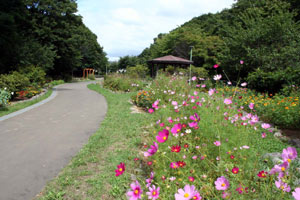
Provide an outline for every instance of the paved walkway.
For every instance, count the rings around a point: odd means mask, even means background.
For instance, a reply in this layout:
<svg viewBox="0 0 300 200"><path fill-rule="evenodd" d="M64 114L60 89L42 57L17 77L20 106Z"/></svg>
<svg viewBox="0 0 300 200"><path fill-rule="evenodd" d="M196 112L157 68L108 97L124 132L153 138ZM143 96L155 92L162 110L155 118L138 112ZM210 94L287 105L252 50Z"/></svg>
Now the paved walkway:
<svg viewBox="0 0 300 200"><path fill-rule="evenodd" d="M61 169L68 164L71 159L87 142L89 137L99 128L100 122L104 119L107 108L105 98L97 93L88 89L87 82L60 85L56 90L58 94L54 99L38 107L8 119L0 121L0 200L30 200L43 189L47 182L57 176Z"/></svg>

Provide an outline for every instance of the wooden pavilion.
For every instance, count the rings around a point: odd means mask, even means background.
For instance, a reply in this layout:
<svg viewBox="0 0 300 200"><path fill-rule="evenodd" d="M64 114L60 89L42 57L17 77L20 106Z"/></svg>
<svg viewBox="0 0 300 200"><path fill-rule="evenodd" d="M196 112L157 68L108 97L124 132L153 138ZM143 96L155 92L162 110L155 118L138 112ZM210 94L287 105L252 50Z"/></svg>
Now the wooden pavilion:
<svg viewBox="0 0 300 200"><path fill-rule="evenodd" d="M191 64L193 64L193 61L192 61L178 57L173 56L171 55L167 55L167 56L156 58L152 60L149 60L148 63L152 66L151 69L151 73L152 77L156 76L160 66L162 68L165 70L165 68L169 65L171 65L177 67L187 67Z"/></svg>

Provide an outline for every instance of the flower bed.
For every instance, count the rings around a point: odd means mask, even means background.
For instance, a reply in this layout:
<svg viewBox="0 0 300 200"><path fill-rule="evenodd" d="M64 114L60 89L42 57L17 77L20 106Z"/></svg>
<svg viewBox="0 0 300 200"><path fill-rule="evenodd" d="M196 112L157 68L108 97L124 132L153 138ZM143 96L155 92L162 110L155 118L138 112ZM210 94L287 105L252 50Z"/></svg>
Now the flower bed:
<svg viewBox="0 0 300 200"><path fill-rule="evenodd" d="M299 101L300 91L291 94L293 95L288 97L278 94L274 95L270 94L264 94L256 93L246 88L237 88L225 86L225 87L217 89L221 92L226 96L233 96L236 103L240 106L244 106L249 111L248 104L254 104L254 108L257 114L265 121L273 124L282 128L300 128L300 105Z"/></svg>
<svg viewBox="0 0 300 200"><path fill-rule="evenodd" d="M188 85L184 77L160 77L147 88L135 98L139 99L142 94L145 101L141 104L148 108L149 113L155 116L156 121L150 123L149 137L144 139L145 144L143 156L134 160L137 168L143 166L143 173L135 174L137 178L130 186L126 195L131 199L219 199L223 198L234 199L284 199L299 198L299 181L300 173L298 169L300 165L296 148L288 147L278 139L274 137L272 127L266 123L260 124L258 115L252 104L246 104L249 109L245 110L245 106L234 105L235 98L227 96L223 97L223 92L211 88L208 93L201 93L198 85L194 84ZM281 157L276 164L263 156L269 152L283 152ZM126 164L121 163L117 169L115 174L119 176L124 173ZM147 92L151 92L151 97L147 98Z"/></svg>

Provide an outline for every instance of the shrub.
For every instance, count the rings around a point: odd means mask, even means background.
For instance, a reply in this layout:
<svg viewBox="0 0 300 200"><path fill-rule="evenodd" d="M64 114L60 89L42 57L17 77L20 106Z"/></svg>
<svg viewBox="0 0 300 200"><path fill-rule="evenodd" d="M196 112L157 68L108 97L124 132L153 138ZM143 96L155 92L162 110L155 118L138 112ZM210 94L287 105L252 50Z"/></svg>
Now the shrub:
<svg viewBox="0 0 300 200"><path fill-rule="evenodd" d="M121 74L113 74L104 77L104 81L103 85L104 87L113 91L120 91L124 92L137 91L143 88L147 83L143 81L137 79L131 78L125 75Z"/></svg>
<svg viewBox="0 0 300 200"><path fill-rule="evenodd" d="M20 91L25 89L25 88L30 86L30 80L24 75L19 72L15 71L10 74L4 74L0 75L0 88L8 88L6 89L10 92L15 92Z"/></svg>
<svg viewBox="0 0 300 200"><path fill-rule="evenodd" d="M88 77L89 80L95 80L95 75L93 74L89 74Z"/></svg>
<svg viewBox="0 0 300 200"><path fill-rule="evenodd" d="M43 87L46 81L45 78L46 74L44 70L41 67L32 65L30 66L24 67L19 69L19 72L28 78L31 83L31 85L38 87Z"/></svg>
<svg viewBox="0 0 300 200"><path fill-rule="evenodd" d="M64 80L54 80L49 83L49 87L53 87L57 85L64 84L65 83Z"/></svg>
<svg viewBox="0 0 300 200"><path fill-rule="evenodd" d="M6 106L8 102L11 97L11 93L6 90L6 88L2 89L0 89L0 107L4 107Z"/></svg>
<svg viewBox="0 0 300 200"><path fill-rule="evenodd" d="M142 65L137 65L133 67L127 67L126 72L130 77L135 78L146 78L147 75L149 75L149 70L146 66Z"/></svg>

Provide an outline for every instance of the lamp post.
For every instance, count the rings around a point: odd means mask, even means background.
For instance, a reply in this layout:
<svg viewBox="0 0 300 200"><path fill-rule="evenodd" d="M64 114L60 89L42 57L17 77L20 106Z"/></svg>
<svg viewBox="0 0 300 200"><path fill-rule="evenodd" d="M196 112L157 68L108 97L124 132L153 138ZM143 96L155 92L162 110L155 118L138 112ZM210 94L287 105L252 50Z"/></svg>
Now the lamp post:
<svg viewBox="0 0 300 200"><path fill-rule="evenodd" d="M190 64L189 78L189 86L191 83L191 65L193 64ZM193 46L190 46L191 50L190 51L190 61L192 61L192 52Z"/></svg>

